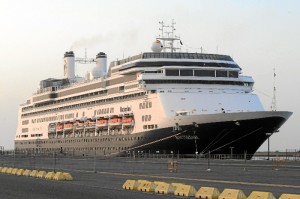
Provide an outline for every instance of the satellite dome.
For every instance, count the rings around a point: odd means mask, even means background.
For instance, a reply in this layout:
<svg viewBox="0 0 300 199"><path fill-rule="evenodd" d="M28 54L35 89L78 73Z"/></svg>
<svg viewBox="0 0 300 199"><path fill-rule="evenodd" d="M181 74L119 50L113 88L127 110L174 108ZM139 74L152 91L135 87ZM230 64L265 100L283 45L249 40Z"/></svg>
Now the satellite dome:
<svg viewBox="0 0 300 199"><path fill-rule="evenodd" d="M151 47L152 51L155 52L161 52L163 48L163 46L161 42L159 41L161 40L157 40L154 42L153 43Z"/></svg>

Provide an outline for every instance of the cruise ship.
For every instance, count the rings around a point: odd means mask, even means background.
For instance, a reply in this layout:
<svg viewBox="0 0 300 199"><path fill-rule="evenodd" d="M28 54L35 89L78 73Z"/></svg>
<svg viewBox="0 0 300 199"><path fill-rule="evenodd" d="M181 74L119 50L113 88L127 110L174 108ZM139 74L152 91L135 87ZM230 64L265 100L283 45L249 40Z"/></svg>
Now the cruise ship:
<svg viewBox="0 0 300 199"><path fill-rule="evenodd" d="M77 59L73 51L65 52L64 57L64 77L60 79L50 78L41 81L39 89L19 107L18 122L15 140L15 150L39 153L71 153L75 155L91 155L104 156L123 155L135 153L186 154L254 154L263 143L285 123L292 113L287 111L265 111L258 97L253 91L254 79L250 76L243 75L241 68L229 55L180 52L179 48L175 46L175 42L182 43L179 38L174 35L174 23L172 23L171 32L162 33L152 45L152 52L146 52L120 60L114 61L107 67L107 55L102 52L98 53L95 59ZM83 78L75 75L75 62L95 62L95 67ZM162 23L162 29L168 27Z"/></svg>

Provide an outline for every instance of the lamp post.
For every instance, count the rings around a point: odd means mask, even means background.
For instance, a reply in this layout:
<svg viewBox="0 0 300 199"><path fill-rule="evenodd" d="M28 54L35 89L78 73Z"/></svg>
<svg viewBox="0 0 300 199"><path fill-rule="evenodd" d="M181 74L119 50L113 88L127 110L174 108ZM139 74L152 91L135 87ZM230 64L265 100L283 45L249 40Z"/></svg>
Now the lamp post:
<svg viewBox="0 0 300 199"><path fill-rule="evenodd" d="M270 139L269 139L272 134L273 133L266 133L266 136L268 136L268 153L267 160L269 160L270 154Z"/></svg>
<svg viewBox="0 0 300 199"><path fill-rule="evenodd" d="M230 146L232 147L229 147L231 151L231 159L233 159L233 151L234 147Z"/></svg>

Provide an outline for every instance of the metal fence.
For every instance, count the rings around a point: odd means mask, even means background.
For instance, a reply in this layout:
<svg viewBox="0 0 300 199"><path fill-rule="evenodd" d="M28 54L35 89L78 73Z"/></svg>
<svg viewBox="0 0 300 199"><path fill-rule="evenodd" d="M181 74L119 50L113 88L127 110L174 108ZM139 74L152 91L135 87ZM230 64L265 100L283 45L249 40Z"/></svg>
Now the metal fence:
<svg viewBox="0 0 300 199"><path fill-rule="evenodd" d="M163 168L169 171L171 167L176 172L182 170L184 164L184 169L188 169L190 164L198 164L208 169L212 166L223 165L225 161L228 166L233 163L238 164L242 167L246 167L251 162L256 164L267 165L271 168L287 168L291 165L296 165L300 170L300 152L298 151L291 153L270 153L268 158L264 153L254 155L254 156L247 154L192 154L188 155L176 154L140 153L136 152L132 153L128 153L126 157L108 156L100 157L96 154L93 156L76 156L71 153L24 153L12 151L3 151L0 155L0 167L10 167L42 170L41 169L52 171L61 170L74 170L91 172L106 171L104 172L117 171L122 171L126 170L132 172L138 172L143 173L147 168L147 172L152 171L156 173ZM270 161L265 161L269 158ZM248 160L250 156L252 159ZM145 164L144 167L141 165Z"/></svg>

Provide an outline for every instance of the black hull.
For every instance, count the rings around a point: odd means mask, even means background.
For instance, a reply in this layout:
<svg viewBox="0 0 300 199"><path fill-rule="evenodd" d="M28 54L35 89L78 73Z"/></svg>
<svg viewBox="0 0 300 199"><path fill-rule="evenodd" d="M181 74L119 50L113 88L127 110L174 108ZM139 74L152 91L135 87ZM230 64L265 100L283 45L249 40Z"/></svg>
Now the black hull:
<svg viewBox="0 0 300 199"><path fill-rule="evenodd" d="M201 154L206 154L209 152L213 154L244 154L246 151L250 158L270 135L278 130L283 123L287 120L291 113L287 112L282 112L283 114L268 114L271 116L245 119L246 113L241 113L241 120L237 120L227 119L227 121L208 122L202 123L200 122L166 128L157 129L145 132L128 135L108 135L96 137L66 138L29 141L15 141L16 149L21 151L42 152L51 152L56 151L76 154L79 155L122 155L130 153L135 153L143 151L143 153L158 153ZM239 116L235 114L234 117Z"/></svg>
<svg viewBox="0 0 300 199"><path fill-rule="evenodd" d="M144 145L136 146L135 150L145 150L147 153L150 149L151 154L159 151L162 153L167 153L194 154L198 151L198 154L205 154L209 152L212 154L231 154L231 147L235 147L233 149L234 154L243 154L247 151L247 154L254 154L257 150L266 140L269 136L269 133L273 133L278 129L273 125L279 126L286 120L282 118L267 118L263 119L256 119L236 122L222 122L205 124L201 124L196 127L193 125L185 126L181 127L181 130L173 131L173 128L161 129L152 134L165 134L165 137L171 137L151 144L144 143Z"/></svg>

